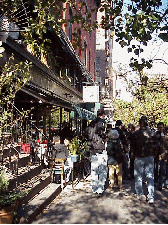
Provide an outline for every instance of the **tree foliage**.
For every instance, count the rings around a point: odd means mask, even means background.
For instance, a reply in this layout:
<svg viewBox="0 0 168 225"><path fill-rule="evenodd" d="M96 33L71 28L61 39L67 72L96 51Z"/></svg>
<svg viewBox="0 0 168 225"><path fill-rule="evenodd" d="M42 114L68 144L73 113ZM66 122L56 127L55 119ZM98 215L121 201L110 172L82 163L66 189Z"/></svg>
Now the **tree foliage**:
<svg viewBox="0 0 168 225"><path fill-rule="evenodd" d="M99 0L95 1L96 5L90 9L87 9L87 4L85 0L78 1L72 0L27 0L29 1L21 0L3 0L0 4L0 10L8 17L10 21L19 24L19 19L17 16L18 9L22 6L26 7L28 14L27 16L28 24L25 30L21 33L24 38L24 40L33 50L35 55L45 54L48 46L47 43L50 42L50 38L46 35L48 30L51 29L58 34L62 25L67 26L69 23L77 25L73 33L73 44L76 49L78 46L82 47L80 39L79 31L82 27L85 31L91 32L96 29L98 24L96 20L92 21L91 18L91 14L96 11L100 1ZM168 9L163 7L161 0L134 0L130 1L122 0L101 0L100 11L105 11L106 12L102 19L101 24L104 29L108 30L112 30L117 38L116 40L123 47L127 46L129 52L133 52L137 55L144 50L138 46L140 45L131 44L131 40L136 40L146 46L151 39L154 32L163 32L167 31L167 21ZM139 72L144 67L151 67L151 62L142 59L139 63L137 59L133 58L130 65L134 68L138 68ZM72 17L65 19L64 14L70 8L73 10ZM64 6L64 2L69 8Z"/></svg>
<svg viewBox="0 0 168 225"><path fill-rule="evenodd" d="M14 58L14 56L11 56L2 68L2 71L0 77L0 135L1 137L2 130L7 127L12 127L14 122L12 119L12 104L14 100L16 92L22 88L27 82L30 78L30 69L31 65L32 64L27 61L16 62Z"/></svg>
<svg viewBox="0 0 168 225"><path fill-rule="evenodd" d="M152 127L156 127L156 124L161 121L165 123L166 124L168 124L168 94L167 89L168 85L168 81L162 78L156 77L151 77L153 78L149 78L147 83L139 85L134 92L134 97L132 102L126 102L122 100L115 100L115 104L114 107L115 109L114 114L115 120L120 119L127 125L129 123L133 123L137 125L139 120L142 115L146 115L148 118L149 125Z"/></svg>
<svg viewBox="0 0 168 225"><path fill-rule="evenodd" d="M9 22L17 24L21 31L20 34L20 38L32 49L32 53L39 58L47 53L49 48L50 38L47 32L51 30L59 36L63 24L66 27L69 23L72 24L79 25L74 29L73 36L73 44L75 48L80 47L82 48L80 38L79 32L82 28L88 32L91 32L96 29L98 24L96 20L92 21L91 18L91 14L96 11L100 1L99 0L95 1L98 5L88 10L87 9L87 5L85 0L78 1L74 0L25 0L4 0L0 2L0 13L8 18ZM120 0L106 0L101 2L100 11L104 11L107 13L102 17L101 26L107 30L111 29L117 38L117 40L122 47L127 47L129 52L133 52L137 55L144 50L137 45L132 45L130 41L135 40L146 46L151 39L154 32L163 32L167 31L167 22L168 8L162 8L162 0L134 0L130 1ZM22 63L15 62L15 64L3 68L0 84L1 90L1 99L0 106L5 102L12 101L15 94L25 83L24 76L27 81L27 73L25 69L29 72L27 65L24 69ZM131 66L141 72L144 67L151 67L151 63L142 58L140 63L137 59L132 58ZM68 8L62 3L65 3L73 11L72 18L65 19L64 14ZM22 10L25 11L26 18L18 16L18 15ZM19 24L23 19L26 24L25 26ZM22 73L23 79L16 75L18 73ZM0 45L0 55L2 56L3 49ZM9 94L5 96L3 93L7 93L7 89ZM141 93L145 92L144 91L141 86ZM143 81L143 77L141 77L141 81ZM139 101L137 97L135 101ZM157 95L160 96L161 92Z"/></svg>

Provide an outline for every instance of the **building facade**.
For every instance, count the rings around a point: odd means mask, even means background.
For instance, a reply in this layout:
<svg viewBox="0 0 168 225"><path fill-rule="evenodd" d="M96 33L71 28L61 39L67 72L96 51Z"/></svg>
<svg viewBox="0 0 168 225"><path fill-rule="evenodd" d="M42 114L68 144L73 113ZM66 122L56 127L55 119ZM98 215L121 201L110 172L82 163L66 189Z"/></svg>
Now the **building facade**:
<svg viewBox="0 0 168 225"><path fill-rule="evenodd" d="M14 53L16 60L27 60L32 62L31 76L32 78L16 95L14 104L18 111L30 109L33 106L33 110L29 119L33 122L34 126L38 128L42 128L44 135L51 136L52 124L52 115L57 109L59 112L59 129L61 129L61 125L64 120L67 120L73 128L82 131L83 120L96 118L94 114L88 110L80 108L80 115L76 110L76 106L83 102L83 97L82 93L84 84L94 85L95 76L96 48L96 32L87 33L83 28L79 29L81 38L81 48L77 47L76 49L72 46L73 40L73 32L81 25L70 23L67 27L63 26L60 30L60 34L56 34L50 26L47 27L46 38L50 38L51 41L50 46L50 50L46 56L36 57L32 52L31 48L23 43L22 38L19 33L20 27L14 21L10 25L10 29L4 43L5 51L3 56L0 60L1 66L3 66L8 56ZM91 7L99 7L99 1L89 0L85 2L85 10L86 16L90 11ZM66 8L65 19L71 18L73 13L73 8L69 5L64 5ZM96 18L97 13L96 11L91 14L91 21ZM80 6L80 1L76 1L77 6ZM83 118L80 117L84 114ZM65 118L63 116L67 114Z"/></svg>

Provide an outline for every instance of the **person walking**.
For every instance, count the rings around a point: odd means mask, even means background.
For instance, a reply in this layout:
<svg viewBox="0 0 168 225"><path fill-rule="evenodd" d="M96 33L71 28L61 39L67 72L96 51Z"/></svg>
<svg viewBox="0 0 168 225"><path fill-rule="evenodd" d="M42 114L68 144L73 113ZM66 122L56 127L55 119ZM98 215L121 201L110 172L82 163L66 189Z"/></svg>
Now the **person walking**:
<svg viewBox="0 0 168 225"><path fill-rule="evenodd" d="M159 122L157 125L158 131L156 132L156 136L158 140L159 146L158 155L157 153L158 171L158 190L161 191L163 187L166 187L166 173L167 159L166 155L168 147L167 138L165 136L164 124L163 122Z"/></svg>
<svg viewBox="0 0 168 225"><path fill-rule="evenodd" d="M167 160L166 167L166 183L165 187L168 188L168 145L166 148L165 154L164 158L166 162ZM167 146L168 144L168 126L165 126L165 142Z"/></svg>
<svg viewBox="0 0 168 225"><path fill-rule="evenodd" d="M111 130L108 134L107 149L108 160L109 178L109 187L112 188L114 187L114 183L115 179L114 180L115 171L118 179L118 187L120 191L122 188L122 164L124 156L123 147L121 140L119 139L119 135L118 131L114 129L115 130Z"/></svg>
<svg viewBox="0 0 168 225"><path fill-rule="evenodd" d="M129 167L128 160L129 162L128 154L129 156L128 152L127 143L126 134L126 130L122 128L124 128L125 127L122 122L121 120L117 120L115 125L115 129L118 131L119 135L119 139L121 140L123 147L124 152L126 157L127 157L125 161L123 162L122 166L123 179L128 179L129 173L128 165Z"/></svg>
<svg viewBox="0 0 168 225"><path fill-rule="evenodd" d="M134 167L135 187L136 194L138 199L143 200L147 200L149 204L150 203L154 203L154 155L157 148L157 141L154 132L153 132L148 128L147 121L142 118L139 120L139 124L140 128L133 134L133 146L132 144L133 150L133 155L135 156ZM144 178L147 182L147 185L148 193L146 197L143 192L143 188L142 183L143 185L143 180Z"/></svg>
<svg viewBox="0 0 168 225"><path fill-rule="evenodd" d="M132 124L128 124L128 132L127 136L128 146L129 156L130 162L129 173L130 177L128 178L133 179L134 179L134 159L132 147L132 138L135 131L135 126Z"/></svg>
<svg viewBox="0 0 168 225"><path fill-rule="evenodd" d="M104 190L105 182L107 178L107 153L105 149L106 136L105 133L105 122L104 118L105 114L104 110L98 110L97 115L97 117L94 121L93 120L88 128L86 128L88 145L91 152L91 180L92 192L100 195L103 194Z"/></svg>

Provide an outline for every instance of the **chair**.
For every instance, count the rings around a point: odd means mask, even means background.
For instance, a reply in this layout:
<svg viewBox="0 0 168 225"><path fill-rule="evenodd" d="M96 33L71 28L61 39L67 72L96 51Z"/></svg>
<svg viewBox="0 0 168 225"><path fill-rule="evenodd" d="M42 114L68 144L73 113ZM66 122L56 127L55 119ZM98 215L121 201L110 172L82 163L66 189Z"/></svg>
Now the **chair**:
<svg viewBox="0 0 168 225"><path fill-rule="evenodd" d="M55 176L56 177L55 175L59 175L61 176L61 187L63 191L63 187L64 171L64 165L65 159L63 158L55 158L53 163L52 170L52 182L56 181L55 180Z"/></svg>

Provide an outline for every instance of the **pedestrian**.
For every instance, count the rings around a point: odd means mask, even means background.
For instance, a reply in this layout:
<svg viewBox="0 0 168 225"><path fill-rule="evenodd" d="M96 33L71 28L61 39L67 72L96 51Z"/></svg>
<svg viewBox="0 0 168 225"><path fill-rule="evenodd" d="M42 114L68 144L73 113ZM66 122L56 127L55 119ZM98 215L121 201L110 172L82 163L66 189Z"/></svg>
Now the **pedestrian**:
<svg viewBox="0 0 168 225"><path fill-rule="evenodd" d="M156 136L158 140L159 147L157 156L158 168L158 190L161 191L163 187L166 187L166 176L167 158L167 151L168 147L167 136L165 137L164 123L163 122L159 122L157 125L158 131L156 132Z"/></svg>
<svg viewBox="0 0 168 225"><path fill-rule="evenodd" d="M130 161L129 174L130 176L129 177L130 179L134 179L134 158L133 153L132 142L132 138L135 131L135 127L134 124L128 124L128 130L127 137L128 145L129 157Z"/></svg>
<svg viewBox="0 0 168 225"><path fill-rule="evenodd" d="M133 146L132 144L133 150L133 155L135 156L134 167L135 187L136 194L138 199L148 201L148 203L154 203L154 155L157 147L157 143L156 138L154 132L153 132L148 128L147 121L142 118L139 120L139 124L140 128L133 134ZM147 187L148 191L147 196L144 195L143 188L143 179L148 182L147 183Z"/></svg>
<svg viewBox="0 0 168 225"><path fill-rule="evenodd" d="M108 134L112 129L112 124L107 124L106 133L107 136Z"/></svg>
<svg viewBox="0 0 168 225"><path fill-rule="evenodd" d="M115 129L117 130L119 134L119 139L121 140L123 147L123 151L124 149L125 156L127 156L127 159L123 162L122 167L123 167L122 169L123 173L122 171L123 175L123 179L128 179L129 174L128 163L128 152L126 136L126 131L124 127L125 127L122 122L121 120L117 120L115 125Z"/></svg>
<svg viewBox="0 0 168 225"><path fill-rule="evenodd" d="M104 193L104 188L107 176L107 154L105 148L106 137L105 134L105 122L104 118L105 114L104 110L98 110L97 115L97 117L94 121L93 120L88 128L86 128L88 145L91 153L91 184L93 193L96 193L100 195Z"/></svg>
<svg viewBox="0 0 168 225"><path fill-rule="evenodd" d="M116 172L118 183L118 187L120 191L122 188L122 164L124 157L123 159L124 154L123 147L121 140L119 139L119 135L118 131L114 129L115 130L111 130L108 134L107 149L108 160L109 178L109 187L112 188L114 187L115 176L115 172Z"/></svg>
<svg viewBox="0 0 168 225"><path fill-rule="evenodd" d="M63 127L61 131L60 132L60 144L64 144L65 139L69 140L70 142L72 138L72 132L68 123L69 122L64 121L62 124Z"/></svg>
<svg viewBox="0 0 168 225"><path fill-rule="evenodd" d="M166 188L168 188L168 147L166 147L166 153L165 157L167 161L166 166ZM165 126L165 140L167 146L168 140L168 126Z"/></svg>

